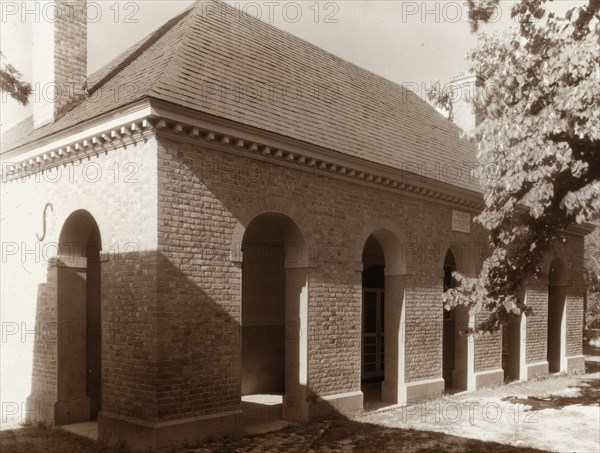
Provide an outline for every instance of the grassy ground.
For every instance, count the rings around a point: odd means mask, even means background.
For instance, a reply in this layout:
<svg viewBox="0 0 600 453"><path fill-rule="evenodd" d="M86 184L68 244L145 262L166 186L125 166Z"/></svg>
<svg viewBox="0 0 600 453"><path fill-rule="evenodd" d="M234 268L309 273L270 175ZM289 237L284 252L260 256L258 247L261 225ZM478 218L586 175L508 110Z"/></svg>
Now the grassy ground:
<svg viewBox="0 0 600 453"><path fill-rule="evenodd" d="M59 429L48 427L42 424L35 426L27 426L17 429L0 431L0 452L5 453L127 453L127 449L124 445L112 448L106 447L95 441L75 435Z"/></svg>
<svg viewBox="0 0 600 453"><path fill-rule="evenodd" d="M209 441L202 445L178 450L179 453L238 452L411 452L488 452L493 453L555 451L600 452L600 374L595 367L584 375L561 375L433 400L419 405L358 414L350 418L339 418L306 425L291 425L280 431L256 435L244 435ZM5 453L124 453L128 451L125 446L110 448L66 432L41 426L30 426L19 429L0 431L0 452Z"/></svg>

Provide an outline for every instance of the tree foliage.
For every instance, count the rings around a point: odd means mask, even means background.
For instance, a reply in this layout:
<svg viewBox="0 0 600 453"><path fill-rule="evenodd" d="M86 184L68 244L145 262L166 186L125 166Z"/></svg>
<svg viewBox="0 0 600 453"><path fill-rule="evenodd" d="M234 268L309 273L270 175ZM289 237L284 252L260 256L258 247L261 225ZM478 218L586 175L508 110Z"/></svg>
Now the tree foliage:
<svg viewBox="0 0 600 453"><path fill-rule="evenodd" d="M469 307L472 312L490 314L475 329L479 331L495 331L509 319L510 314L530 311L520 296L528 277L543 277L540 263L554 241L567 241L562 232L571 225L597 218L600 206L600 0L589 0L584 6L572 8L562 17L548 10L546 0L521 0L512 7L511 14L518 19L518 25L498 35L479 34L477 47L469 53L470 70L484 81L483 91L475 103L484 118L475 132L481 168L494 168L493 175L488 172L483 177L485 208L476 220L489 230L492 253L485 261L479 275L473 279L457 274L458 287L443 294L445 305L448 310L459 304ZM477 30L479 22L489 19L498 0L470 1L472 29Z"/></svg>
<svg viewBox="0 0 600 453"><path fill-rule="evenodd" d="M600 293L600 226L585 238L585 250L584 254L585 262L585 275L584 273L587 288L589 293Z"/></svg>
<svg viewBox="0 0 600 453"><path fill-rule="evenodd" d="M12 65L6 62L5 56L0 51L0 90L5 93L8 93L11 97L24 106L28 104L30 96L32 92L31 84L21 81L22 74Z"/></svg>
<svg viewBox="0 0 600 453"><path fill-rule="evenodd" d="M453 120L453 116L454 104L453 99L455 98L455 94L451 88L440 85L442 84L436 79L431 85L430 89L427 92L428 99L433 102L435 106L447 112L448 118L451 122Z"/></svg>

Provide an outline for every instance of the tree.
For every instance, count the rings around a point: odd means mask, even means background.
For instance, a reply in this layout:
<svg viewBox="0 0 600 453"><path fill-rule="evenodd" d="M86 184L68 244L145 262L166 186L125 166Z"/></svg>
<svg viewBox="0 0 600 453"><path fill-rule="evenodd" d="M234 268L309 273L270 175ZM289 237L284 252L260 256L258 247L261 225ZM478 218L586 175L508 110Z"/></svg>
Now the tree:
<svg viewBox="0 0 600 453"><path fill-rule="evenodd" d="M455 94L452 89L442 86L438 80L432 81L432 83L430 88L427 93L428 99L433 101L434 105L439 108L447 112L447 116L450 121L453 121L454 108L454 104L453 100Z"/></svg>
<svg viewBox="0 0 600 453"><path fill-rule="evenodd" d="M479 275L471 279L457 273L458 287L443 294L446 309L461 304L476 312L488 313L487 318L476 326L476 331L496 331L510 318L510 314L530 311L519 296L529 277L541 277L540 263L553 241L564 241L563 231L573 224L586 222L598 217L600 210L600 18L600 0L589 0L584 6L572 8L561 18L546 8L546 0L520 0L512 8L511 15L518 18L518 25L499 35L480 34L476 48L469 53L470 70L484 81L483 93L476 101L476 107L483 115L483 120L474 133L478 146L478 158L482 168L495 168L495 175L483 181L485 208L476 219L490 231L491 255L485 260ZM472 30L490 18L499 0L470 1Z"/></svg>
<svg viewBox="0 0 600 453"><path fill-rule="evenodd" d="M585 238L585 279L588 292L587 301L586 326L593 328L600 328L600 225L591 233Z"/></svg>
<svg viewBox="0 0 600 453"><path fill-rule="evenodd" d="M585 240L585 250L584 254L585 258L585 275L584 273L587 288L590 293L600 293L600 227L597 227L594 231L587 236Z"/></svg>
<svg viewBox="0 0 600 453"><path fill-rule="evenodd" d="M0 50L0 90L4 93L8 93L11 97L24 106L28 104L30 96L32 92L31 84L21 81L22 74L10 64L7 63L4 55Z"/></svg>

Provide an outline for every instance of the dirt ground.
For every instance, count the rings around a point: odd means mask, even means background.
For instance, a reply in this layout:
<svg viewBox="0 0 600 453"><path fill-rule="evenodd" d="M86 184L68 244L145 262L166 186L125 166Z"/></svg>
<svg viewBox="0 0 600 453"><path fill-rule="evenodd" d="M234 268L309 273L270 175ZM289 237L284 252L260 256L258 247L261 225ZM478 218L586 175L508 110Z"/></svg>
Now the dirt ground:
<svg viewBox="0 0 600 453"><path fill-rule="evenodd" d="M202 445L176 450L179 453L238 452L407 452L488 452L492 453L552 451L592 453L600 452L600 363L588 362L588 373L581 375L555 375L542 379L508 385L467 394L450 396L403 408L392 408L357 414L349 418L341 417L307 425L292 425L278 431L265 434L247 435L211 440ZM5 453L125 453L129 449L125 446L110 448L61 430L32 426L19 429L0 431L0 452Z"/></svg>
<svg viewBox="0 0 600 453"><path fill-rule="evenodd" d="M550 451L592 453L600 452L600 371L593 366L583 375L557 375L522 383L517 383L467 394L446 397L413 406L362 413L348 418L327 421L319 424L290 427L278 432L257 436L211 442L200 448L184 450L186 453L231 452L374 452L521 452Z"/></svg>
<svg viewBox="0 0 600 453"><path fill-rule="evenodd" d="M440 432L483 441L499 442L508 446L533 448L547 451L568 452L600 452L600 372L574 376L561 375L520 383L515 383L492 389L487 389L473 393L448 397L406 408L368 413L355 417L357 421L371 423L392 428L410 428L418 430Z"/></svg>

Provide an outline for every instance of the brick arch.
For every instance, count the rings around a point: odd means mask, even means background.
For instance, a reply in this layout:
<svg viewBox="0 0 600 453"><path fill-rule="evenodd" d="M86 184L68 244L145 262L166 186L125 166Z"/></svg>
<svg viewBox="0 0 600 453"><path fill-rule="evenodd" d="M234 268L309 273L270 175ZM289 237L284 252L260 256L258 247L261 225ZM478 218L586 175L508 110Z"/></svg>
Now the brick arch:
<svg viewBox="0 0 600 453"><path fill-rule="evenodd" d="M92 241L97 244L100 250L102 250L102 234L98 225L98 222L91 212L86 209L76 209L67 216L61 227L58 239L60 243L71 241L81 242L88 241L90 237L93 237Z"/></svg>
<svg viewBox="0 0 600 453"><path fill-rule="evenodd" d="M386 272L399 273L406 273L409 263L406 262L406 258L403 254L402 239L406 237L405 233L396 223L389 219L375 218L377 219L370 219L361 229L353 248L353 259L355 263L361 263L363 250L367 240L372 234L377 239L383 251L386 264Z"/></svg>
<svg viewBox="0 0 600 453"><path fill-rule="evenodd" d="M48 209L46 213L46 223L47 233L43 243L52 243L57 246L56 250L58 251L58 246L61 240L61 235L66 224L73 214L77 212L86 212L95 223L99 231L98 243L100 251L105 250L105 240L103 232L109 231L106 225L106 219L95 209L89 206L65 205L61 202L49 202L52 203L52 210ZM39 225L36 229L41 232L42 228L42 221L43 205L40 209Z"/></svg>
<svg viewBox="0 0 600 453"><path fill-rule="evenodd" d="M103 330L102 317L102 273L101 264L102 234L96 218L89 210L81 208L76 210L64 209L60 217L62 223L58 237L60 262L57 261L55 302L57 325L71 323L84 326L86 334L75 340L63 341L58 340L56 346L57 368L57 405L66 404L70 401L75 401L75 407L72 412L75 420L63 414L56 422L64 425L68 420L76 422L96 418L101 409L102 369L101 331Z"/></svg>
<svg viewBox="0 0 600 453"><path fill-rule="evenodd" d="M440 254L437 269L443 269L446 256L449 251L451 253L455 263L456 271L468 276L473 276L478 273L479 269L476 262L470 257L471 252L469 249L460 246L460 243L449 243L445 249L440 250Z"/></svg>
<svg viewBox="0 0 600 453"><path fill-rule="evenodd" d="M539 265L541 270L541 277L544 281L548 282L550 277L551 267L555 261L559 260L564 268L564 274L563 279L565 282L569 280L569 262L560 249L556 245L552 245L549 250L544 256Z"/></svg>
<svg viewBox="0 0 600 453"><path fill-rule="evenodd" d="M237 214L237 220L231 235L230 250L230 256L232 261L241 261L241 247L247 227L255 218L263 214L270 213L274 213L283 215L289 218L297 227L305 242L307 251L307 265L312 267L313 259L311 251L314 250L314 236L312 233L312 227L304 213L303 213L293 205L280 200L269 199L265 198L254 202L245 204L243 208Z"/></svg>

